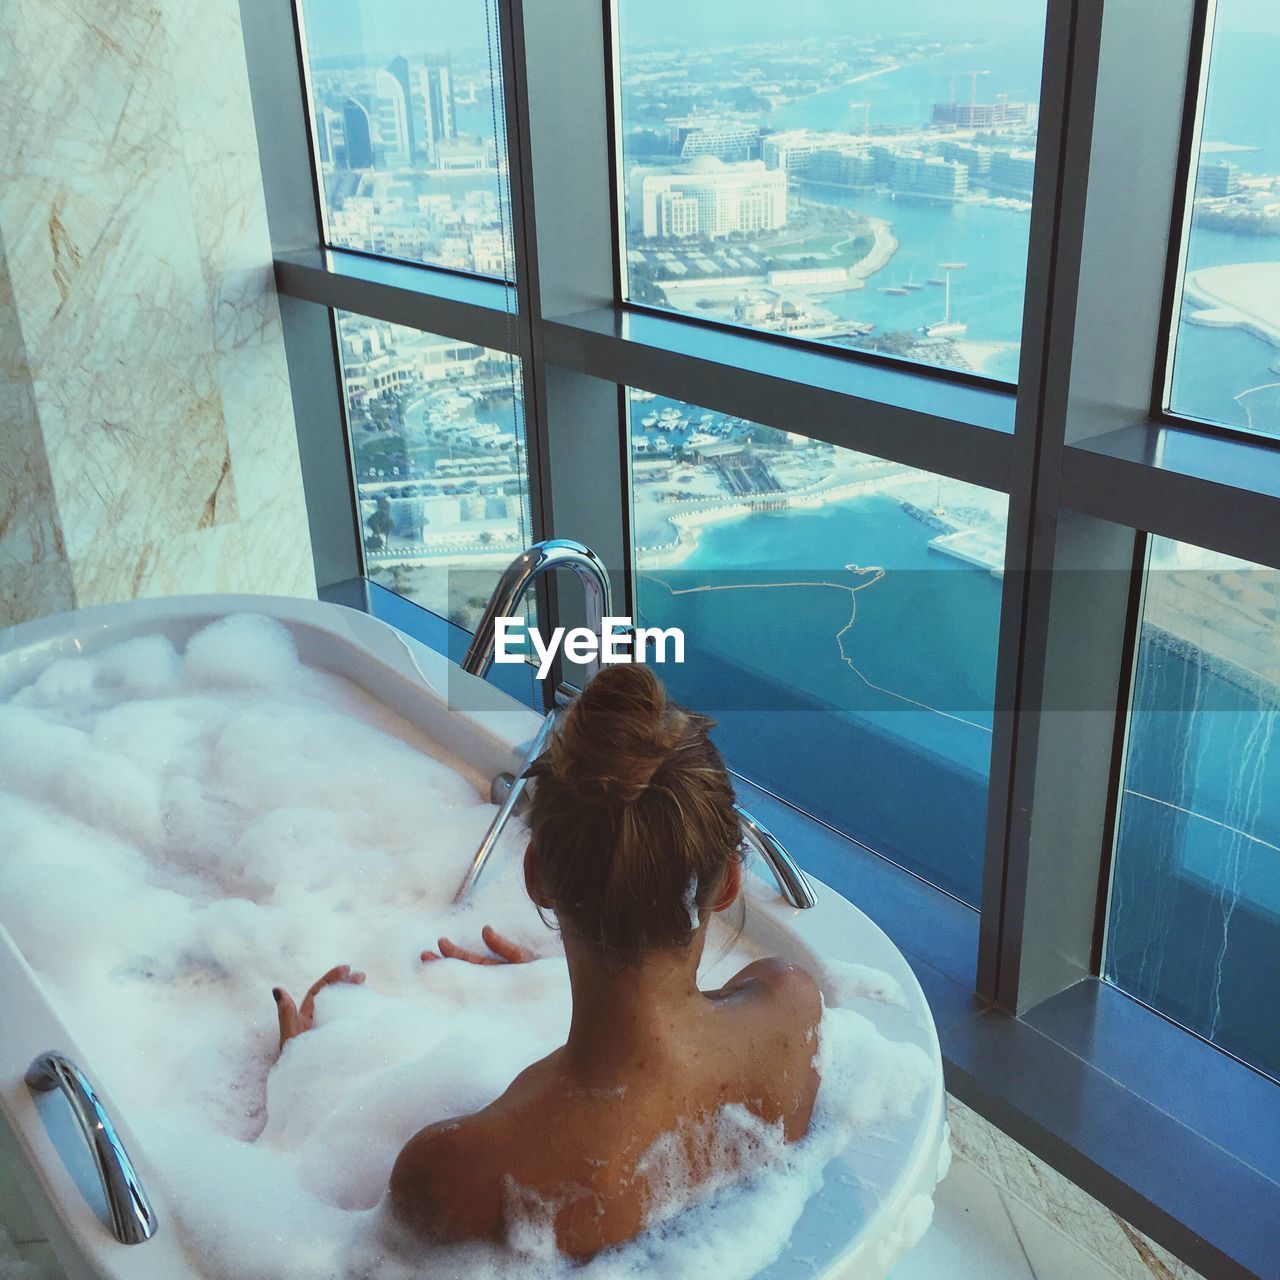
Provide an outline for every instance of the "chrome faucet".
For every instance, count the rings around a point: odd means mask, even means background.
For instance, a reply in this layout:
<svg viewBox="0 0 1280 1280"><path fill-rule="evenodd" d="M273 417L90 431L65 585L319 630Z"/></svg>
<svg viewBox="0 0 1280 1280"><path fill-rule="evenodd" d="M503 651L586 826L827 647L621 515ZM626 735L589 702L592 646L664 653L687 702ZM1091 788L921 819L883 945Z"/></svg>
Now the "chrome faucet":
<svg viewBox="0 0 1280 1280"><path fill-rule="evenodd" d="M597 635L601 635L603 619L612 615L612 596L608 571L596 553L580 542L564 539L553 539L534 543L513 560L503 573L478 625L473 639L461 664L463 671L482 677L486 676L493 662L496 646L496 619L512 616L535 581L546 572L561 568L571 569L582 583L586 604L586 626ZM595 674L599 666L598 656L586 665L587 678Z"/></svg>

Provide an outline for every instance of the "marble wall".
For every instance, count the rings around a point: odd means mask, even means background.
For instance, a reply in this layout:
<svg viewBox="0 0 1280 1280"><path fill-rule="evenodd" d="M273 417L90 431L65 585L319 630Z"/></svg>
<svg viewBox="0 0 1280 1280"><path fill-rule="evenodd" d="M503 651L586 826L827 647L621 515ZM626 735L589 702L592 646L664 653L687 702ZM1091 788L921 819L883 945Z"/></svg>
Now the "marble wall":
<svg viewBox="0 0 1280 1280"><path fill-rule="evenodd" d="M0 178L0 625L68 608L150 595L228 591L315 595L312 561L237 0L6 0L0 10Z"/></svg>

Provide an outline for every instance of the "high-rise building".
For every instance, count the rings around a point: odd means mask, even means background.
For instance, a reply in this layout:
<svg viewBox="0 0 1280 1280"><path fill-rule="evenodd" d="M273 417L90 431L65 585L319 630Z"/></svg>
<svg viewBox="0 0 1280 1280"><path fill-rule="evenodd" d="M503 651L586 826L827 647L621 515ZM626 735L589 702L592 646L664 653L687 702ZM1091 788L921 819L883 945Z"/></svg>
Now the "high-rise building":
<svg viewBox="0 0 1280 1280"><path fill-rule="evenodd" d="M392 59L387 69L400 86L406 108L406 150L411 159L416 157L424 142L419 133L423 127L422 116L416 105L415 98L420 98L421 94L416 92L418 78L416 74L417 68L411 68L407 58L401 55Z"/></svg>
<svg viewBox="0 0 1280 1280"><path fill-rule="evenodd" d="M316 110L314 116L316 144L320 162L325 165L336 164L338 152L343 140L342 118L337 112L326 106L320 106Z"/></svg>
<svg viewBox="0 0 1280 1280"><path fill-rule="evenodd" d="M379 70L374 75L371 123L375 124L375 143L380 152L378 158L382 167L394 169L407 167L410 157L410 133L406 94L396 76L387 71Z"/></svg>
<svg viewBox="0 0 1280 1280"><path fill-rule="evenodd" d="M431 146L433 150L440 142L456 140L457 136L456 100L450 61L447 55L427 55L424 72L426 120Z"/></svg>
<svg viewBox="0 0 1280 1280"><path fill-rule="evenodd" d="M645 238L671 236L713 238L737 232L771 230L785 225L787 217L787 175L783 169L767 169L760 160L728 164L712 156L704 156L678 168L644 168L637 166L630 175L630 199L626 205L635 226Z"/></svg>
<svg viewBox="0 0 1280 1280"><path fill-rule="evenodd" d="M343 127L346 167L350 169L370 169L374 164L373 137L369 113L363 104L353 97L348 97L343 105Z"/></svg>

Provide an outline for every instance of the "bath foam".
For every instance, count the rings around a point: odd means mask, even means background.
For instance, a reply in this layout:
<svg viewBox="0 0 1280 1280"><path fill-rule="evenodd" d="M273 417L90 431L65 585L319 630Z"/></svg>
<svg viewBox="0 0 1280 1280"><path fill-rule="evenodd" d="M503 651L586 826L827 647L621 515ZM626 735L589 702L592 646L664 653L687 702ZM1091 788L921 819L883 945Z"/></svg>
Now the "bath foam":
<svg viewBox="0 0 1280 1280"><path fill-rule="evenodd" d="M745 1280L778 1256L828 1163L856 1136L908 1112L933 1071L923 1050L888 1040L849 1003L892 996L892 980L871 971L830 975L817 1052L822 1082L809 1135L793 1146L741 1108L725 1108L713 1126L724 1172L695 1189L673 1136L656 1144L647 1157L666 1204L635 1242L573 1267L554 1251L549 1208L514 1196L510 1247L423 1248L403 1239L381 1207L390 1169L403 1143L422 1125L477 1109L499 1095L518 1071L564 1042L571 1009L562 948L526 898L518 868L526 832L513 822L470 904L454 909L450 898L494 811L454 760L350 682L299 663L287 630L268 620L239 614L205 628L179 653L161 636L131 640L95 655L55 661L0 709L0 916L127 1117L159 1181L160 1207L209 1277L252 1280L454 1275L622 1280L707 1274ZM274 984L300 995L329 966L345 960L367 971L365 986L329 988L317 1001L317 1028L289 1044L275 1067ZM473 943L488 922L541 957L531 965L488 967L417 959L442 934ZM713 917L701 982L714 987L758 954ZM928 1204L913 1209L911 1234L927 1225Z"/></svg>

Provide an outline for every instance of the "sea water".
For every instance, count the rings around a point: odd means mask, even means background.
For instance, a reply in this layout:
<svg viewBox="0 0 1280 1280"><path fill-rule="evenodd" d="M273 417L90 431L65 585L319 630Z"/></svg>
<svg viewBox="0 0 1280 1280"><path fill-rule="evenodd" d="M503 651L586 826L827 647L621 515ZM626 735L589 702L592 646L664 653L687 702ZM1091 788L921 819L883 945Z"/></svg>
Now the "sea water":
<svg viewBox="0 0 1280 1280"><path fill-rule="evenodd" d="M209 1277L258 1280L411 1275L749 1277L777 1257L827 1165L853 1138L908 1115L934 1069L922 1049L886 1039L865 1015L871 1001L901 1003L892 979L851 966L833 968L826 1010L817 1047L822 1083L809 1136L791 1146L739 1107L721 1113L715 1139L725 1167L707 1184L695 1188L661 1141L649 1155L668 1192L639 1240L575 1268L557 1255L546 1206L528 1205L505 1248L470 1246L428 1250L399 1236L382 1207L390 1169L403 1143L425 1124L477 1110L499 1095L519 1070L564 1042L571 1005L562 947L525 897L518 871L524 833L513 823L471 902L459 911L449 900L493 813L472 779L403 720L347 682L299 663L287 630L261 617L232 616L195 635L181 653L160 636L129 640L92 656L58 659L0 709L0 916L128 1120L158 1178L160 1207ZM321 992L315 1029L290 1042L276 1064L275 984L300 998L309 983L339 961L365 969L367 982ZM472 944L486 922L536 951L529 965L490 967L418 960L442 933ZM755 953L713 923L703 985L721 982ZM928 1225L928 1202L914 1207L900 1249Z"/></svg>

